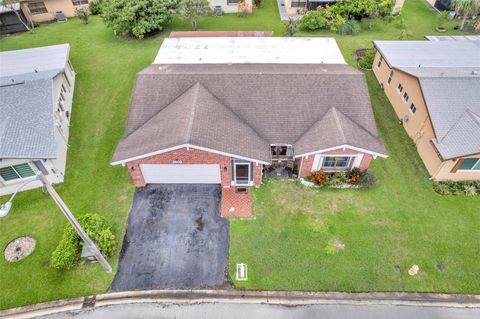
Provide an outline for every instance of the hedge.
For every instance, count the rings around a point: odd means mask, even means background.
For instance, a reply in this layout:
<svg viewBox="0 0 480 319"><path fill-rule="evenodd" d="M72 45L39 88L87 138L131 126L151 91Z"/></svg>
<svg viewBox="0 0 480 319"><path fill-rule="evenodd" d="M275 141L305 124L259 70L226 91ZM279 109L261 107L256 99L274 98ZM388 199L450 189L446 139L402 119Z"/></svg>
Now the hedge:
<svg viewBox="0 0 480 319"><path fill-rule="evenodd" d="M52 254L52 267L61 270L65 270L73 268L78 262L80 258L80 254L83 246L83 242L72 226L69 223L65 228L60 242ZM90 238L97 243L102 254L107 258L112 256L116 248L116 241L108 223L103 217L97 214L87 214L78 218L78 221Z"/></svg>

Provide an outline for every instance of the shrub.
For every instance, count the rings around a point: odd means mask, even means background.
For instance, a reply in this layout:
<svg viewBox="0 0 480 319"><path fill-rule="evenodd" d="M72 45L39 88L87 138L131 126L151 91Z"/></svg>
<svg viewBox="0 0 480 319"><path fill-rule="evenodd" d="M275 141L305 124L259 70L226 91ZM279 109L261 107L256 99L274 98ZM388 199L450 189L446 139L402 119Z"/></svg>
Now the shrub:
<svg viewBox="0 0 480 319"><path fill-rule="evenodd" d="M98 15L102 13L102 2L99 0L92 2L89 5L89 9L91 14L94 15Z"/></svg>
<svg viewBox="0 0 480 319"><path fill-rule="evenodd" d="M366 170L367 171L363 171L357 183L360 186L364 188L369 188L373 186L376 182L376 177L374 173L370 171Z"/></svg>
<svg viewBox="0 0 480 319"><path fill-rule="evenodd" d="M310 181L315 184L323 185L326 184L327 180L327 177L324 171L322 170L317 170L319 171L312 172Z"/></svg>
<svg viewBox="0 0 480 319"><path fill-rule="evenodd" d="M325 16L323 11L317 10L311 10L313 11L309 11L301 18L300 23L300 27L304 30L310 31L314 31L324 29L327 27L327 20Z"/></svg>
<svg viewBox="0 0 480 319"><path fill-rule="evenodd" d="M82 7L78 7L80 8L75 8L75 14L84 24L88 24L89 12L88 8Z"/></svg>
<svg viewBox="0 0 480 319"><path fill-rule="evenodd" d="M358 63L361 69L372 69L373 62L375 57L375 53L376 53L375 49L368 49L370 50L366 50L364 54L360 59L359 57Z"/></svg>
<svg viewBox="0 0 480 319"><path fill-rule="evenodd" d="M285 30L284 35L288 37L290 37L294 36L298 29L299 21L291 18L289 18L287 22L285 24Z"/></svg>
<svg viewBox="0 0 480 319"><path fill-rule="evenodd" d="M115 237L111 231L108 224L104 218L97 214L87 214L78 218L78 221L82 226L87 234L98 246L102 254L107 258L112 256L116 248L116 244ZM64 230L61 241L52 254L52 267L62 270L72 269L77 263L79 259L81 249L83 244L80 238L72 226L69 223Z"/></svg>
<svg viewBox="0 0 480 319"><path fill-rule="evenodd" d="M347 176L347 172L345 171L341 171L333 173L327 176L327 185L331 187L338 187L346 184L349 183L349 180Z"/></svg>
<svg viewBox="0 0 480 319"><path fill-rule="evenodd" d="M360 178L362 173L360 169L357 167L355 167L347 173L347 177L350 184L353 185L357 184Z"/></svg>
<svg viewBox="0 0 480 319"><path fill-rule="evenodd" d="M81 248L80 241L74 240L68 236L67 237L65 232L59 244L53 252L51 259L51 264L53 268L61 270L65 270L73 268L77 264L79 257L79 252Z"/></svg>
<svg viewBox="0 0 480 319"><path fill-rule="evenodd" d="M461 195L463 194L467 196L474 196L480 194L480 181L444 181L440 182L433 182L433 188L435 192L441 195Z"/></svg>
<svg viewBox="0 0 480 319"><path fill-rule="evenodd" d="M162 31L164 25L171 22L175 11L178 4L178 0L104 0L102 3L102 18L107 27L111 27L116 35L129 36L133 36L137 38L142 38L147 34L156 31Z"/></svg>
<svg viewBox="0 0 480 319"><path fill-rule="evenodd" d="M355 35L359 33L360 33L361 29L360 24L355 20L348 20L343 24L339 26L337 32L342 35Z"/></svg>

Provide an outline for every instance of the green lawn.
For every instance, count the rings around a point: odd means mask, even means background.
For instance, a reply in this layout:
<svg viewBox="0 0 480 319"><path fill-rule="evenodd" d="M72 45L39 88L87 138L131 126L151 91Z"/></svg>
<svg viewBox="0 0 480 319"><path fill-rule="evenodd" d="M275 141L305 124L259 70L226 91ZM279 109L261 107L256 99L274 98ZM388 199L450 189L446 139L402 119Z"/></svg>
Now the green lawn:
<svg viewBox="0 0 480 319"><path fill-rule="evenodd" d="M368 74L379 129L391 156L388 160L376 160L373 166L380 180L376 188L370 191L322 191L318 193L302 189L291 183L268 183L255 192L255 219L245 221L233 219L231 226L231 272L236 262L248 262L250 279L239 287L269 289L355 290L414 290L479 292L479 268L474 257L479 255L479 218L473 209L480 206L480 200L461 197L442 197L434 195L429 184L423 182L425 172L413 146L397 122L393 112L371 74ZM71 43L71 60L77 73L65 183L55 187L75 214L100 213L111 222L120 246L134 189L124 168L108 165L115 147L122 134L135 74L152 62L163 38L162 34L142 40L122 40L114 38L111 31L105 28L98 17L92 17L88 25L84 25L74 18L63 24L44 24L33 33L0 38L0 51L64 43ZM60 272L45 266L59 240L66 222L51 199L40 190L19 193L9 216L0 220L0 249L18 236L29 235L37 239L37 248L31 256L17 263L9 264L0 257L0 309L55 299L105 292L114 276L103 273L99 265L83 266L68 272ZM283 25L279 19L275 0L265 0L264 5L251 16L242 18L232 15L202 19L199 30L273 30L276 36L282 35ZM337 36L338 41L347 61L352 62L351 54L355 49L371 45L373 39L395 39L399 36L398 21L387 25L375 21L372 29L366 29L358 36ZM434 13L420 0L408 0L403 14L414 39L433 32L436 19ZM425 272L413 279L392 271L396 263L404 267L417 262ZM337 237L346 244L346 250L335 255L326 255L323 251L328 241ZM188 23L176 20L165 30L188 30ZM444 263L447 269L441 274L432 269L437 260ZM327 32L301 35L336 36ZM112 258L111 263L116 269L117 258Z"/></svg>

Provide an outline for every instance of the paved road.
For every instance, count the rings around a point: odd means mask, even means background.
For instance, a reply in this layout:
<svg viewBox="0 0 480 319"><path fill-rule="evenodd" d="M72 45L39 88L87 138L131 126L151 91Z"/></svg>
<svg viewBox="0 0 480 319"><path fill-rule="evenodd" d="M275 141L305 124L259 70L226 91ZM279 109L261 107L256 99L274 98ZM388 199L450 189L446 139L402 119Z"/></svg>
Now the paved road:
<svg viewBox="0 0 480 319"><path fill-rule="evenodd" d="M220 217L220 185L170 184L154 184L137 189L129 217L126 235L120 256L119 267L111 287L111 291L122 291L144 289L182 288L198 288L222 286L226 284L226 268L228 263L229 243L229 224L227 220Z"/></svg>
<svg viewBox="0 0 480 319"><path fill-rule="evenodd" d="M122 319L133 319L137 318L148 319L152 318L159 319L238 319L242 318L254 319L258 318L265 319L273 318L278 319L288 318L311 319L320 319L324 318L333 319L339 318L346 319L373 319L377 318L386 319L448 319L461 319L480 318L480 308L456 308L386 305L377 304L363 305L318 305L296 306L285 306L264 304L212 303L181 305L177 304L131 304L101 307L81 312L64 313L40 318L49 319L71 318L80 319L105 319L109 318Z"/></svg>

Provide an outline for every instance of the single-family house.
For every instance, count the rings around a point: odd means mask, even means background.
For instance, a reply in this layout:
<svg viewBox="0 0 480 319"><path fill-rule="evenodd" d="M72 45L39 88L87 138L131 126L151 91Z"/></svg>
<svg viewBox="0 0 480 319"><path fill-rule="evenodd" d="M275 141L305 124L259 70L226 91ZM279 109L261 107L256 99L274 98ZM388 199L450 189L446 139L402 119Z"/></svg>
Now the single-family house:
<svg viewBox="0 0 480 319"><path fill-rule="evenodd" d="M139 72L136 79L124 136L118 145L112 160L113 165L121 164L127 167L134 183L138 188L150 183L199 183L222 184L221 216L251 216L251 186L260 186L265 176L282 176L285 171L304 177L319 169L327 171L347 170L356 167L366 170L374 157L387 157L385 148L377 133L364 74L346 64L334 38L293 38L265 37L217 38L171 38L165 39L153 64Z"/></svg>
<svg viewBox="0 0 480 319"><path fill-rule="evenodd" d="M69 61L70 46L66 44L51 46L11 51L0 52L0 195L10 194L16 191L39 187L43 184L34 178L36 172L41 171L51 183L63 183L65 171L70 119L75 80L75 73Z"/></svg>
<svg viewBox="0 0 480 319"><path fill-rule="evenodd" d="M436 180L480 180L480 37L437 37L427 37L433 41L374 41L374 45L377 50L373 65L373 71L406 131L416 145L419 154L432 178Z"/></svg>
<svg viewBox="0 0 480 319"><path fill-rule="evenodd" d="M20 0L21 8L23 12L30 21L37 22L43 22L55 20L57 17L57 13L62 13L66 18L75 16L75 8L87 8L90 2L99 1L97 0Z"/></svg>

